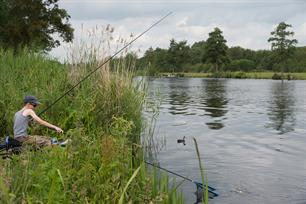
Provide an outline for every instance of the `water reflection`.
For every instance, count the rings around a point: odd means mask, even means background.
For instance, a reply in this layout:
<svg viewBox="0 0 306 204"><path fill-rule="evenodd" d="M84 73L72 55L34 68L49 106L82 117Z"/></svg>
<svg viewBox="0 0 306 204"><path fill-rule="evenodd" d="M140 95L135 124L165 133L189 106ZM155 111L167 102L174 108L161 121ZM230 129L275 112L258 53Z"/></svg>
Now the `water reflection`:
<svg viewBox="0 0 306 204"><path fill-rule="evenodd" d="M153 93L158 92L162 96L161 107L162 112L156 118L156 131L152 131L154 135L155 144L159 145L159 141L163 141L163 148L158 150L158 154L152 156L163 166L172 171L178 172L200 181L198 162L195 156L195 151L191 138L196 136L206 167L209 184L215 187L220 196L209 203L234 203L305 203L305 197L305 153L306 142L305 133L306 97L305 93L306 81L292 81L283 83L270 80L242 80L228 79L224 80L198 79L171 79L161 78L150 82L149 90ZM192 184L184 182L181 186L186 203L195 203L194 192L195 188ZM174 115L168 111L171 106L174 110L178 108L188 108L188 114L195 113L195 115ZM177 145L177 139L182 137L186 135L186 146ZM218 123L219 131L207 127L211 123ZM188 123L182 126L172 126L178 121ZM283 135L278 135L277 132L283 132ZM294 131L284 133L290 129ZM286 136L285 140L279 139Z"/></svg>
<svg viewBox="0 0 306 204"><path fill-rule="evenodd" d="M221 118L228 112L227 107L228 100L226 97L226 80L220 79L210 79L212 80L203 79L202 81L203 87L202 85L203 89L201 95L201 101L202 107L198 108L206 111L205 115L209 115L213 118L213 122L207 122L206 125L211 129L220 129L224 127L224 123L223 122L224 118Z"/></svg>
<svg viewBox="0 0 306 204"><path fill-rule="evenodd" d="M188 112L188 106L190 98L190 97L187 92L188 90L188 83L187 79L183 79L181 80L175 79L177 80L170 79L169 84L169 104L171 105L169 108L169 113L174 114L172 115L181 114L187 114Z"/></svg>
<svg viewBox="0 0 306 204"><path fill-rule="evenodd" d="M294 84L289 82L276 82L272 84L271 89L271 103L268 109L268 114L270 121L270 123L268 123L267 127L271 127L276 130L279 134L283 134L294 130L295 123L294 110L295 103L294 100L294 96L291 94L294 93Z"/></svg>

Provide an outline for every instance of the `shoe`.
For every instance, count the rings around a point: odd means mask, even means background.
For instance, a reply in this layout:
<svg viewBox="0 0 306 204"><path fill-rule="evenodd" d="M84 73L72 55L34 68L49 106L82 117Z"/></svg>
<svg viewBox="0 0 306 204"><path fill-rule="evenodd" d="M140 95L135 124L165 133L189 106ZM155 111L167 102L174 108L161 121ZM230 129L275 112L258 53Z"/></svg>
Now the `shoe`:
<svg viewBox="0 0 306 204"><path fill-rule="evenodd" d="M52 138L51 141L52 145L57 145L58 143L57 138Z"/></svg>
<svg viewBox="0 0 306 204"><path fill-rule="evenodd" d="M59 143L60 146L65 146L73 140L70 139L68 139L64 141Z"/></svg>

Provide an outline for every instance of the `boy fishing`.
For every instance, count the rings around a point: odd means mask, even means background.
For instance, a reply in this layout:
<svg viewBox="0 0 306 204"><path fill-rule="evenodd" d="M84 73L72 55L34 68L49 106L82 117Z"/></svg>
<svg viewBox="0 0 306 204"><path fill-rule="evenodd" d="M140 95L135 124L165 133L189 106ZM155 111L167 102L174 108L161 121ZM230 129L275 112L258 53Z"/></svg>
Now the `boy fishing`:
<svg viewBox="0 0 306 204"><path fill-rule="evenodd" d="M37 145L38 147L51 146L52 144L51 138L43 136L33 135L28 135L27 129L29 124L29 123L32 119L39 124L55 130L59 133L63 133L62 129L42 119L38 116L36 114L34 110L40 103L35 96L25 96L24 99L24 105L22 109L15 113L14 120L14 139L25 144ZM61 143L61 145L65 145L68 141L67 139L66 141Z"/></svg>

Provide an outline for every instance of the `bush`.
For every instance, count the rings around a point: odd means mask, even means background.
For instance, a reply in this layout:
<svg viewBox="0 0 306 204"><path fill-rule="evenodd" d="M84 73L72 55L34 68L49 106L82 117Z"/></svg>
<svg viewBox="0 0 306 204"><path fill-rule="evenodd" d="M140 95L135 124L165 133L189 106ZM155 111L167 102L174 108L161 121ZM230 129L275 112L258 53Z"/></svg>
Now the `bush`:
<svg viewBox="0 0 306 204"><path fill-rule="evenodd" d="M234 78L242 79L247 78L246 74L243 72L237 72L236 74L235 72Z"/></svg>
<svg viewBox="0 0 306 204"><path fill-rule="evenodd" d="M282 76L280 74L274 73L272 77L273 80L281 80L282 78Z"/></svg>
<svg viewBox="0 0 306 204"><path fill-rule="evenodd" d="M199 64L190 65L189 69L187 70L190 72L203 72L205 73L209 72L211 68L211 64L207 64L197 63Z"/></svg>

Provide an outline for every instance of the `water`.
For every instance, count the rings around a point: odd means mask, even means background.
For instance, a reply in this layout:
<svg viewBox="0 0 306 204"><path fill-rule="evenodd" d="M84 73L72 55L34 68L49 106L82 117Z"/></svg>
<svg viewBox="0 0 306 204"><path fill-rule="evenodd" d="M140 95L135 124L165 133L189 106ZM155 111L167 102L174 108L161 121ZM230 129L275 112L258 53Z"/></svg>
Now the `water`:
<svg viewBox="0 0 306 204"><path fill-rule="evenodd" d="M188 78L163 78L149 80L149 101L160 99L160 108L156 123L155 140L166 144L157 154L157 159L163 167L196 180L201 181L194 144L192 138L196 138L208 178L209 184L217 189L219 196L208 203L213 204L260 204L264 203L273 204L306 204L306 81L286 81L258 80L212 79ZM195 185L187 181L181 186L187 203L195 203ZM182 138L186 135L186 145L176 143L178 139Z"/></svg>

